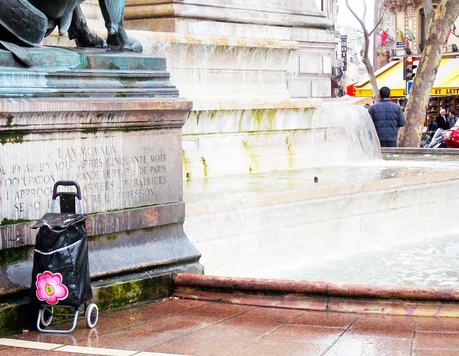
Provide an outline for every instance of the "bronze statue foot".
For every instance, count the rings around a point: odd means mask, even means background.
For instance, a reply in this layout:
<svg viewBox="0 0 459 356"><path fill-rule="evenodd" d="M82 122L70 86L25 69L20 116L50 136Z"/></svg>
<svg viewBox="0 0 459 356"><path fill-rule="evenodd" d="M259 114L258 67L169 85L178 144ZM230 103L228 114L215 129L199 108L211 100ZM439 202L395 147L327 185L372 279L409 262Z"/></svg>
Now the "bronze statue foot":
<svg viewBox="0 0 459 356"><path fill-rule="evenodd" d="M128 37L124 29L120 29L117 33L113 34L109 34L107 38L107 44L111 50L127 50L135 52L141 52L143 48L141 44L137 39Z"/></svg>
<svg viewBox="0 0 459 356"><path fill-rule="evenodd" d="M73 12L72 21L68 33L70 39L75 40L77 47L84 47L101 48L106 47L106 42L102 38L95 34L91 32L88 26L85 17L78 5Z"/></svg>
<svg viewBox="0 0 459 356"><path fill-rule="evenodd" d="M107 46L106 42L102 38L95 34L91 32L86 33L84 36L73 35L70 30L69 33L69 37L70 39L74 39L77 47L84 47L99 48L103 48L107 47Z"/></svg>

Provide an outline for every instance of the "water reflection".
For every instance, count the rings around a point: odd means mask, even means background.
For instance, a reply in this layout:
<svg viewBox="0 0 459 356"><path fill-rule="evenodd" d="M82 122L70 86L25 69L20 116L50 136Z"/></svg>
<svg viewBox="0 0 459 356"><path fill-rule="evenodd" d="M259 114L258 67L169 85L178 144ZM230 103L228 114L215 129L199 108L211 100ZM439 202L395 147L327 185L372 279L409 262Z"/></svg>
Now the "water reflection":
<svg viewBox="0 0 459 356"><path fill-rule="evenodd" d="M459 236L455 235L432 239L426 241L395 246L387 246L374 250L339 258L325 259L319 263L307 264L293 270L283 270L273 276L271 271L270 278L280 278L302 280L323 280L339 283L374 284L385 285L398 285L422 287L459 287Z"/></svg>

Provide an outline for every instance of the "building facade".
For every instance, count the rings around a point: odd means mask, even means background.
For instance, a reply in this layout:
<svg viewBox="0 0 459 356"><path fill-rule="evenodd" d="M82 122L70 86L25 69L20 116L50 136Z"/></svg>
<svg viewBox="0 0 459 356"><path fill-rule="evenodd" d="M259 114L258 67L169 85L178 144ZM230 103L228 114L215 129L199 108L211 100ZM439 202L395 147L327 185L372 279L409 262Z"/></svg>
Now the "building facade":
<svg viewBox="0 0 459 356"><path fill-rule="evenodd" d="M425 14L422 0L377 0L375 3L375 14L379 14L382 7L383 19L375 32L375 66L378 68L387 63L391 57L404 55L406 52L410 53L417 54L422 52L428 33ZM459 45L459 17L452 27L443 49L443 53L457 52ZM440 0L433 0L434 7Z"/></svg>

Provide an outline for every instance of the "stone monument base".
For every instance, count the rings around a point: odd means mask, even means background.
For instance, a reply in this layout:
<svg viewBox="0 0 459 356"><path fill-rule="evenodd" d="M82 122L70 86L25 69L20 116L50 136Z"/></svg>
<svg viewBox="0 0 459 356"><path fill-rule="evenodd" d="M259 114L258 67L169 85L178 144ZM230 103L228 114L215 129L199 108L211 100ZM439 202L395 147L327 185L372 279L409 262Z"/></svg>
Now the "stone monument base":
<svg viewBox="0 0 459 356"><path fill-rule="evenodd" d="M167 281L172 273L183 271L201 273L200 254L192 245L183 231L184 213L182 174L182 143L181 130L192 103L178 97L178 91L168 81L169 75L165 70L165 59L138 55L99 51L75 51L59 50L64 52L71 61L62 61L61 66L52 70L40 65L40 60L31 70L7 65L9 53L0 52L0 82L5 83L0 90L0 251L0 299L13 301L13 305L3 305L4 315L18 317L20 298L27 295L31 280L34 234L30 228L33 222L49 210L53 184L59 180L75 180L80 184L87 214L86 226L89 239L89 254L91 278L97 290L96 299L103 306L112 307L153 297L165 297L169 292ZM10 93L22 93L21 97L11 98ZM0 332L6 324L0 319Z"/></svg>

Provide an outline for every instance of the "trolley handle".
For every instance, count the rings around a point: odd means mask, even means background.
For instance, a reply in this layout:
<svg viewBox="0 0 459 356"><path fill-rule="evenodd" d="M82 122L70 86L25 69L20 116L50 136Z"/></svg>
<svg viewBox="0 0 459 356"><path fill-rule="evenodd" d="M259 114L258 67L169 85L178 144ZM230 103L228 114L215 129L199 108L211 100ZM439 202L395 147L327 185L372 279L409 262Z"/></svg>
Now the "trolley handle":
<svg viewBox="0 0 459 356"><path fill-rule="evenodd" d="M64 196L72 195L76 197L78 199L78 203L80 212L80 214L84 214L84 207L83 209L81 190L79 185L77 182L73 181L59 181L54 184L51 205L51 213L54 213L56 210L56 201L57 197ZM58 187L60 186L66 186L70 187L72 186L76 188L76 192L58 192ZM62 205L61 208L62 210Z"/></svg>
<svg viewBox="0 0 459 356"><path fill-rule="evenodd" d="M73 181L59 181L54 184L53 191L52 199L54 200L59 196L62 194L58 192L58 187L61 186L74 186L76 189L76 193L74 193L76 197L80 200L82 199L80 186L79 185L77 182ZM68 194L70 192L64 192Z"/></svg>

